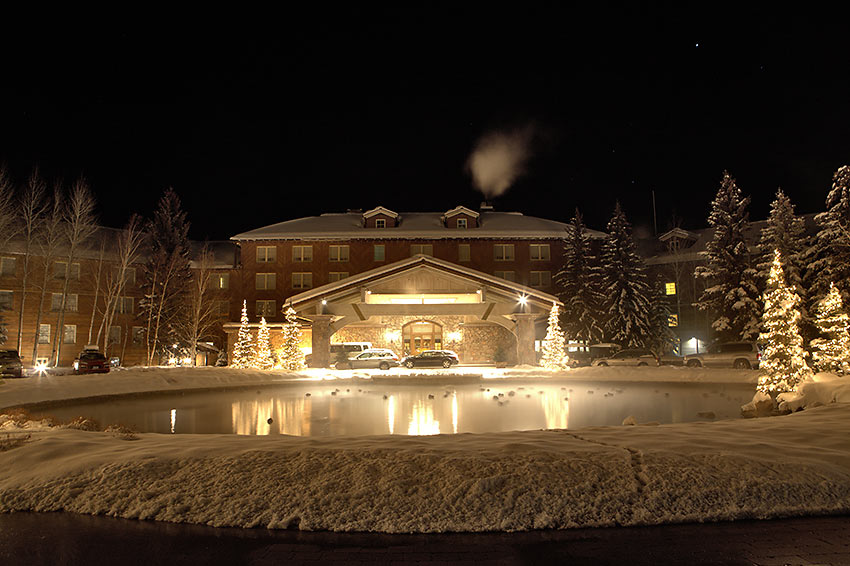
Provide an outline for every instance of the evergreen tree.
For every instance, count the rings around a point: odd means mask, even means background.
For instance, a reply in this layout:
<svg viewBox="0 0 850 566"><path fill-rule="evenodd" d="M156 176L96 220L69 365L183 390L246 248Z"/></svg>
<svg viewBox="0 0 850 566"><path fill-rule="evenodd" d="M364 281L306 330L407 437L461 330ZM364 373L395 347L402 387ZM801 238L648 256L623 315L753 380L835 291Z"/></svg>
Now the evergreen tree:
<svg viewBox="0 0 850 566"><path fill-rule="evenodd" d="M247 302L243 300L243 307L241 315L241 322L233 352L231 366L238 368L246 368L253 367L254 363L254 354L253 341L249 325L249 320L247 312Z"/></svg>
<svg viewBox="0 0 850 566"><path fill-rule="evenodd" d="M592 241L583 223L581 213L577 209L571 223L571 229L564 243L563 267L556 275L556 282L560 288L559 295L564 304L563 320L565 333L572 339L587 341L591 343L601 341L603 334L601 308L603 297L599 290L600 267L592 246Z"/></svg>
<svg viewBox="0 0 850 566"><path fill-rule="evenodd" d="M850 374L850 317L844 312L842 298L836 286L830 284L830 290L826 296L817 306L815 313L816 328L823 338L818 338L812 341L814 364L818 370L843 375Z"/></svg>
<svg viewBox="0 0 850 566"><path fill-rule="evenodd" d="M541 365L545 368L551 370L557 370L569 368L569 358L566 353L565 348L565 341L564 334L560 327L559 316L559 310L557 304L553 304L549 315L547 333L542 345L542 352Z"/></svg>
<svg viewBox="0 0 850 566"><path fill-rule="evenodd" d="M707 260L706 265L697 267L694 275L707 281L707 287L697 302L699 308L710 312L714 318L712 326L719 339L729 341L754 339L758 336L761 313L757 280L757 272L753 265L744 233L748 225L748 213L749 197L743 197L734 180L728 172L724 172L721 185L713 202L708 222L714 229L713 239L707 244L705 253Z"/></svg>
<svg viewBox="0 0 850 566"><path fill-rule="evenodd" d="M671 307L667 299L663 280L658 280L653 288L650 310L650 336L646 345L659 355L671 353L678 349L678 337L670 326L670 319L673 314Z"/></svg>
<svg viewBox="0 0 850 566"><path fill-rule="evenodd" d="M268 370L273 368L274 364L268 326L264 317L261 317L255 348L254 365L257 369Z"/></svg>
<svg viewBox="0 0 850 566"><path fill-rule="evenodd" d="M775 251L764 298L763 331L758 339L765 344L760 364L761 373L757 387L758 391L766 393L778 393L796 390L797 385L811 373L805 359L806 353L803 347L803 341L799 331L800 314L799 310L800 300L793 288L785 283L779 250Z"/></svg>
<svg viewBox="0 0 850 566"><path fill-rule="evenodd" d="M295 311L290 304L284 311L286 322L283 327L282 347L280 354L280 363L283 368L287 370L294 371L300 370L305 368L304 354L300 347L301 333L297 320Z"/></svg>
<svg viewBox="0 0 850 566"><path fill-rule="evenodd" d="M651 289L647 281L646 268L642 258L637 254L635 244L631 236L631 227L617 201L614 213L607 226L608 236L602 247L601 288L604 295L603 311L606 318L604 327L607 339L626 347L642 347L646 345L651 336L650 319L650 303Z"/></svg>
<svg viewBox="0 0 850 566"><path fill-rule="evenodd" d="M806 241L805 228L803 219L795 214L794 206L782 190L778 189L774 200L771 205L771 210L765 226L761 231L759 246L759 251L761 258L758 268L761 280L765 282L769 279L770 271L773 263L774 251L779 251L782 258L783 272L786 284L792 287L805 304L805 293L802 282L802 270L803 254L806 249ZM805 319L805 314L801 309L801 313Z"/></svg>
<svg viewBox="0 0 850 566"><path fill-rule="evenodd" d="M832 188L826 199L826 211L815 216L815 220L819 227L813 245L806 258L809 267L804 280L808 289L808 302L810 310L827 295L832 284L837 287L844 304L850 300L850 166L846 165L838 169L834 175Z"/></svg>

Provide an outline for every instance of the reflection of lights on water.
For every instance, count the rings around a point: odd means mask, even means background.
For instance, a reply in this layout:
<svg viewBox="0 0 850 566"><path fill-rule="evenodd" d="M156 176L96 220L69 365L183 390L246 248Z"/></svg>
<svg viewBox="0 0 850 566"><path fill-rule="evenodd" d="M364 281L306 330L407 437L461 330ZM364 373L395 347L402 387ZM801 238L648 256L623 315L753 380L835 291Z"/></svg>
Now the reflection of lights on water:
<svg viewBox="0 0 850 566"><path fill-rule="evenodd" d="M435 420L432 406L427 406L421 401L417 401L412 408L408 430L408 434L412 436L425 435L435 435L440 434L439 421Z"/></svg>
<svg viewBox="0 0 850 566"><path fill-rule="evenodd" d="M569 402L563 399L558 391L544 391L542 395L539 395L544 414L547 429L564 429L568 428L569 407Z"/></svg>
<svg viewBox="0 0 850 566"><path fill-rule="evenodd" d="M458 403L457 396L456 392L453 392L452 399L452 415L453 433L456 434L458 433Z"/></svg>
<svg viewBox="0 0 850 566"><path fill-rule="evenodd" d="M388 422L388 426L389 434L394 434L395 407L395 398L391 395L388 400L387 418Z"/></svg>
<svg viewBox="0 0 850 566"><path fill-rule="evenodd" d="M300 436L310 436L311 400L305 399L281 400L277 399L250 401L239 401L231 403L232 429L235 434L258 435L268 435L272 433L272 426L276 427L276 433Z"/></svg>
<svg viewBox="0 0 850 566"><path fill-rule="evenodd" d="M176 409L171 409L170 413L171 425L171 433L175 433L176 415Z"/></svg>

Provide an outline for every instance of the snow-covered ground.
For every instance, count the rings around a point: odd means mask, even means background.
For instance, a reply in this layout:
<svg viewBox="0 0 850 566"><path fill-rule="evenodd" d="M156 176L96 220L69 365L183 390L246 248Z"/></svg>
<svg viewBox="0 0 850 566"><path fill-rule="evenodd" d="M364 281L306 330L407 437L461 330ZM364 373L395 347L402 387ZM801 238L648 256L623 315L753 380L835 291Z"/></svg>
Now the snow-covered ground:
<svg viewBox="0 0 850 566"><path fill-rule="evenodd" d="M96 432L7 420L0 431L0 512L25 510L73 512L222 526L401 532L475 531L650 524L850 512L850 387L847 379L820 375L796 397L783 399L789 407L806 409L782 417L655 426L628 426L481 434L315 438L276 436L130 434L126 431ZM334 372L312 370L296 375L218 368L140 368L90 376L56 375L5 381L0 387L0 407L53 400L150 391L249 386L295 380L379 376L383 379L438 379L446 371ZM552 380L754 382L757 372L671 368L590 368L548 375L536 369L461 368L451 372L496 379L521 380L543 375Z"/></svg>

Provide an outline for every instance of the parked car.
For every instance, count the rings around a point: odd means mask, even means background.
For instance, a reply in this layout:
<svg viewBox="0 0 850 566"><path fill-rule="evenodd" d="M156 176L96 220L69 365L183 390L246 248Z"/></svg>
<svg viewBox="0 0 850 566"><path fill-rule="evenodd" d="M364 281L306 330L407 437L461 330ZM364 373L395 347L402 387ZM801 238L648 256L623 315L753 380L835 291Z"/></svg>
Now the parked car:
<svg viewBox="0 0 850 566"><path fill-rule="evenodd" d="M0 375L7 377L23 377L23 365L21 359L17 350L13 349L0 349Z"/></svg>
<svg viewBox="0 0 850 566"><path fill-rule="evenodd" d="M714 367L744 369L758 369L761 355L761 348L756 342L732 342L718 343L711 345L706 353L689 354L684 357L684 364L689 367Z"/></svg>
<svg viewBox="0 0 850 566"><path fill-rule="evenodd" d="M399 358L392 350L386 349L377 349L373 348L350 354L347 361L340 361L335 363L336 369L370 369L375 368L385 370L399 365Z"/></svg>
<svg viewBox="0 0 850 566"><path fill-rule="evenodd" d="M415 355L407 356L401 360L401 364L408 368L419 367L435 367L440 366L447 368L459 363L458 355L454 352L449 350L424 350Z"/></svg>
<svg viewBox="0 0 850 566"><path fill-rule="evenodd" d="M655 366L659 366L659 359L650 349L624 349L608 357L599 358L593 362L593 366L647 366L651 365Z"/></svg>
<svg viewBox="0 0 850 566"><path fill-rule="evenodd" d="M358 353L372 348L372 344L369 342L347 342L343 343L330 344L330 363L332 364L337 360L341 353L345 353L347 357L354 353ZM312 354L307 354L305 357L305 362L308 367L311 365L312 358Z"/></svg>
<svg viewBox="0 0 850 566"><path fill-rule="evenodd" d="M85 348L73 362L73 367L75 374L98 373L108 373L110 370L110 365L103 353L95 348Z"/></svg>
<svg viewBox="0 0 850 566"><path fill-rule="evenodd" d="M568 352L568 365L573 368L591 366L591 356L590 352L576 351L574 352Z"/></svg>

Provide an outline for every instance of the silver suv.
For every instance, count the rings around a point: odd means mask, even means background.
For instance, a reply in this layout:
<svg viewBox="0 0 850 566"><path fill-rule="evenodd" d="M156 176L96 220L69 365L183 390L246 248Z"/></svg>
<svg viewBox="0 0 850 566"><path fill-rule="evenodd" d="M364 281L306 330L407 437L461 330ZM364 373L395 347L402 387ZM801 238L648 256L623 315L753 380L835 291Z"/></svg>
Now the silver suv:
<svg viewBox="0 0 850 566"><path fill-rule="evenodd" d="M711 345L706 353L691 354L684 356L683 363L689 367L713 367L743 369L758 369L761 353L759 345L754 342L726 342Z"/></svg>

